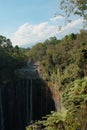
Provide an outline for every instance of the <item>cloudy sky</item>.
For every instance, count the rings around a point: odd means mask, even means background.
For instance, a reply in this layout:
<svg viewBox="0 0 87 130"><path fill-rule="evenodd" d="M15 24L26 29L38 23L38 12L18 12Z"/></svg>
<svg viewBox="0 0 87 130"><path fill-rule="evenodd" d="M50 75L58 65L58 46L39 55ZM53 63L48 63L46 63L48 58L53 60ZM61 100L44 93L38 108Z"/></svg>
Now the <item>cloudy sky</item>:
<svg viewBox="0 0 87 130"><path fill-rule="evenodd" d="M77 33L82 27L82 18L78 17L79 16L73 17L71 17L70 20L73 20L69 23L66 23L65 18L62 14L61 16L61 11L59 8L59 1L61 0L0 0L0 35L7 36L5 37L10 38L13 44L14 45L18 45L22 47L30 47L35 44L39 42L41 42L47 39L52 36L56 36L59 39L70 33ZM55 14L57 14L56 16L55 18Z"/></svg>

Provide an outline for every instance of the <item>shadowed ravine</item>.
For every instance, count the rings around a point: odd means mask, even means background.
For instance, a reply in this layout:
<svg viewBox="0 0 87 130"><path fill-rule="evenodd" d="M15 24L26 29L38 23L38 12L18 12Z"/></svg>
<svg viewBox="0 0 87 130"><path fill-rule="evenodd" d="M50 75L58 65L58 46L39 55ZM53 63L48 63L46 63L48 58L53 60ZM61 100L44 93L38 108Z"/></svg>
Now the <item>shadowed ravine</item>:
<svg viewBox="0 0 87 130"><path fill-rule="evenodd" d="M0 130L25 130L25 127L30 124L31 121L41 119L41 117L45 115L50 113L50 111L55 110L55 107L54 102L52 98L52 95L50 90L44 81L40 78L37 65L32 65L30 62L27 66L27 67L15 71L17 78L14 82L10 82L5 84L0 85Z"/></svg>

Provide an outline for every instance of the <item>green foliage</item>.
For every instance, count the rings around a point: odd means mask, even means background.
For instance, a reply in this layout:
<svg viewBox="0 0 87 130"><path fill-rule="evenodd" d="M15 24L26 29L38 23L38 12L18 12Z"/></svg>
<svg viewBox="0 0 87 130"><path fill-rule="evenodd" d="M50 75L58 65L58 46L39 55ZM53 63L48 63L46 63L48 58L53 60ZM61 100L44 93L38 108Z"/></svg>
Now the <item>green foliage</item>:
<svg viewBox="0 0 87 130"><path fill-rule="evenodd" d="M41 58L44 57L42 56L46 54L45 50L46 52L45 46L41 43L39 43L35 45L31 48L33 49L29 49L26 53L26 55L30 58L28 59L33 59L33 61L41 60Z"/></svg>
<svg viewBox="0 0 87 130"><path fill-rule="evenodd" d="M15 69L19 68L25 65L26 61L26 58L24 54L18 46L13 47L11 42L10 39L6 39L6 37L2 36L0 36L0 82L5 83L14 79L15 77L14 73Z"/></svg>
<svg viewBox="0 0 87 130"><path fill-rule="evenodd" d="M64 94L63 95L63 101L66 107L69 107L69 109L73 109L71 108L75 106L75 107L79 107L82 103L83 105L87 99L87 77L84 77L86 78L76 80L68 85L66 89L65 90Z"/></svg>
<svg viewBox="0 0 87 130"><path fill-rule="evenodd" d="M51 37L42 43L38 43L32 47L32 49L29 49L26 51L26 54L31 59L32 58L34 61L37 61L37 60L42 60L43 57L46 55L46 50L47 50L47 53L49 52L49 53L51 52L51 48L53 48L55 44L56 44L60 42L60 40L57 40L57 38L56 37ZM48 48L48 46L50 47ZM50 48L50 49L49 49ZM48 50L47 49L48 49Z"/></svg>
<svg viewBox="0 0 87 130"><path fill-rule="evenodd" d="M44 126L46 130L58 130L56 129L62 130L58 127L62 126L60 127L65 130L65 129L68 130L76 130L77 128L80 129L84 130L87 123L87 77L80 79L74 81L68 85L63 94L63 99L62 97L63 103L63 104L65 107L65 108L64 108L59 112L52 112L51 114L44 117L43 116L43 120L38 122L38 125L42 125ZM66 108L67 108L67 110L65 109Z"/></svg>
<svg viewBox="0 0 87 130"><path fill-rule="evenodd" d="M52 81L57 77L57 79L56 80L61 83L60 88L61 89L67 86L67 84L74 80L80 78L78 77L83 77L87 75L87 68L86 70L87 58L86 54L87 48L87 32L85 30L81 30L81 33L79 34L73 34L73 33L66 36L61 40L60 41L55 38L56 37L51 37L51 38L42 43L39 43L34 46L30 49L26 51L26 55L30 58L28 59L32 59L37 62L38 61L40 61L40 66L39 66L41 74L41 75L43 79L48 81L48 80ZM57 76L57 72L59 68L60 75L58 78ZM60 81L58 81L59 77L60 77ZM54 75L55 73L55 77Z"/></svg>
<svg viewBox="0 0 87 130"><path fill-rule="evenodd" d="M79 15L83 17L86 21L85 21L87 25L87 0L61 0L61 4L60 5L62 10L64 10L66 17L68 17L73 13L75 15Z"/></svg>
<svg viewBox="0 0 87 130"><path fill-rule="evenodd" d="M60 125L62 126L60 127L64 127L64 123L66 118L67 112L64 108L59 112L51 112L51 114L47 115L44 117L43 117L42 121L40 121L36 122L29 126L28 126L26 130L31 130L31 127L34 127L36 125L45 127L46 130L57 130Z"/></svg>
<svg viewBox="0 0 87 130"><path fill-rule="evenodd" d="M81 30L80 34L70 34L66 36L62 39L60 41L54 38L49 39L42 43L35 45L34 47L27 51L28 52L27 55L30 58L34 59L34 61L39 61L40 65L39 66L40 71L40 75L42 78L43 79L50 84L50 88L55 82L57 87L56 91L57 89L61 90L62 96L62 103L67 110L67 112L65 118L63 116L64 111L59 113L54 112L49 115L46 116L43 120L38 123L40 123L45 126L47 130L55 130L59 129L58 126L58 122L62 121L62 127L64 126L66 130L76 130L77 128L81 128L79 129L84 130L86 126L87 122L87 76L87 31L83 30ZM52 42L55 41L56 43Z"/></svg>
<svg viewBox="0 0 87 130"><path fill-rule="evenodd" d="M87 77L84 78L76 80L68 85L63 94L63 104L67 109L69 111L67 117L66 121L67 125L66 128L67 126L67 130L69 129L74 130L79 126L82 129L84 129L84 127L87 122L87 103L86 105L87 99Z"/></svg>

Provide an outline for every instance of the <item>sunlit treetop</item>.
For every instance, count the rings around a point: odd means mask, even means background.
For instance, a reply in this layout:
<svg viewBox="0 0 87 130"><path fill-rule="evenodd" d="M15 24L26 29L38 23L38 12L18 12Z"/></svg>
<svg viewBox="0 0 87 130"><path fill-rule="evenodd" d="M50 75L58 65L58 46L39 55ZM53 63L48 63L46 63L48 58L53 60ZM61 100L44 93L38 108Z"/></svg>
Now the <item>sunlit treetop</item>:
<svg viewBox="0 0 87 130"><path fill-rule="evenodd" d="M61 4L60 4L62 11L63 9L66 15L66 17L68 17L73 14L75 15L79 15L79 16L83 17L84 21L85 21L85 25L87 25L87 0L61 0Z"/></svg>

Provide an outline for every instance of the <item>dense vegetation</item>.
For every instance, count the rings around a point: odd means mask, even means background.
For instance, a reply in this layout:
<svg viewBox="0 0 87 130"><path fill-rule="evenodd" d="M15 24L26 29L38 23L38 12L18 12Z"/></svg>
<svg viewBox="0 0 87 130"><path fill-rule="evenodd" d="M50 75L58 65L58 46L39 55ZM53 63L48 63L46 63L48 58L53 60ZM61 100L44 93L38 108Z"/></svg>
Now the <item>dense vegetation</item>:
<svg viewBox="0 0 87 130"><path fill-rule="evenodd" d="M65 88L67 83L71 83L70 82L75 80L79 78L81 78L87 75L87 40L87 32L84 30L82 30L80 34L71 34L66 36L61 40L57 40L56 37L52 37L44 42L43 43L39 43L32 47L32 49L27 50L27 53L26 53L30 59L33 59L36 63L36 61L40 62L40 72L44 80L54 81L56 77L58 81L60 79L59 83L61 83L60 85L60 89Z"/></svg>
<svg viewBox="0 0 87 130"><path fill-rule="evenodd" d="M0 83L6 83L13 80L15 77L14 73L15 69L19 68L25 65L26 61L26 58L24 54L24 49L22 49L17 46L13 47L11 42L10 39L6 39L6 37L2 36L0 36Z"/></svg>
<svg viewBox="0 0 87 130"><path fill-rule="evenodd" d="M56 83L56 91L60 91L60 92L62 95L62 105L64 109L59 112L54 112L50 115L48 116L42 121L38 123L36 121L36 124L42 125L48 130L66 130L75 130L77 129L86 130L87 126L87 31L85 30L81 30L80 34L73 34L73 33L66 36L63 39L59 40L58 41L56 37L50 37L52 38L48 39L42 43L39 43L32 47L31 49L29 48L26 53L27 56L34 61L39 63L40 67L40 74L44 80L45 81L49 84L49 88L50 87L55 83ZM31 129L28 127L27 127L27 130Z"/></svg>
<svg viewBox="0 0 87 130"><path fill-rule="evenodd" d="M77 1L73 0L61 0L61 2L62 10L63 8L68 15L71 13L72 13L72 10L74 14L78 14L78 15L86 17L86 15L87 11L86 13L87 5L87 1L85 0L75 0ZM68 5L69 5L69 6L68 7Z"/></svg>
<svg viewBox="0 0 87 130"><path fill-rule="evenodd" d="M36 122L33 125L34 126L44 126L41 128L45 127L48 130L71 130L76 130L77 128L82 130L86 130L87 126L87 31L85 30L81 30L80 34L73 34L66 35L63 39L59 40L55 37L52 37L48 39L42 43L38 43L31 48L23 49L22 49L17 46L13 47L11 41L5 37L4 36L0 36L0 83L8 83L6 82L12 81L16 78L14 74L15 70L22 67L26 65L27 59L28 56L28 60L33 60L34 62L38 62L39 66L40 75L42 79L46 82L49 87L52 87L54 83L55 85L56 83L56 91L60 92L62 96L62 103L61 105L62 107L60 112L53 112L49 115L46 116L42 121ZM32 125L30 127L27 127L27 130L31 130L32 129Z"/></svg>
<svg viewBox="0 0 87 130"><path fill-rule="evenodd" d="M74 15L78 15L84 19L84 27L87 27L87 0L60 0L60 6L66 18L67 22L72 20L68 20L69 17L74 14Z"/></svg>
<svg viewBox="0 0 87 130"><path fill-rule="evenodd" d="M31 125L25 128L28 130L36 129L57 130L87 130L87 30L81 30L80 34L73 34L66 35L63 39L59 40L55 37L52 37L48 39L42 43L38 43L34 46L32 48L24 49L20 48L17 46L13 47L11 42L10 39L6 39L6 37L2 36L0 36L0 84L3 83L5 84L16 79L15 74L15 70L22 67L26 65L28 59L38 63L39 65L39 72L41 77L47 84L50 88L55 84L56 84L56 90L60 93L62 98L61 109L59 112L51 112L51 114L46 116L47 117L42 118L42 121L37 121ZM87 0L61 0L61 9L64 10L64 15L68 21L68 17L73 14L78 15L79 15L83 18L85 23L85 28L87 25Z"/></svg>

